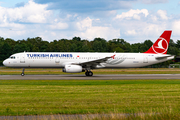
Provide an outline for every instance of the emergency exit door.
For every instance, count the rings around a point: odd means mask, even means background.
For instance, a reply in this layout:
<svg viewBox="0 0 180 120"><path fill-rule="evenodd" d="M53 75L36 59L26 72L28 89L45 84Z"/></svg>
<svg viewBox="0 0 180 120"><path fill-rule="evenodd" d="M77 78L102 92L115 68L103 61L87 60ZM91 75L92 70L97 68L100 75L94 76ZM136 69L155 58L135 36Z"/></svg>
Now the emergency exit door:
<svg viewBox="0 0 180 120"><path fill-rule="evenodd" d="M60 63L60 59L61 58L57 57L56 56L55 63Z"/></svg>

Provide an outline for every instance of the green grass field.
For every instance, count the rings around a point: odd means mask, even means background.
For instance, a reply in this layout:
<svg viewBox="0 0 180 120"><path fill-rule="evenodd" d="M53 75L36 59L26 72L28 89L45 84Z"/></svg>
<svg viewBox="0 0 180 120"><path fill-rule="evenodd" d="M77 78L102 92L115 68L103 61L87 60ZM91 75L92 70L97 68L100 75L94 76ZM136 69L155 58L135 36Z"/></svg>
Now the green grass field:
<svg viewBox="0 0 180 120"><path fill-rule="evenodd" d="M16 116L21 115L42 115L81 114L85 115L92 114L99 114L100 118L93 117L96 119L115 119L113 120L123 119L180 119L180 80L0 80L0 116L7 116L12 115ZM133 69L101 69L93 70L94 74L180 74L180 69L176 68L171 69L165 68L135 68ZM66 74L68 73L63 73L61 69L26 69L25 74ZM0 75L20 75L22 69L17 69L12 68L0 67ZM77 73L80 74L85 74L83 73Z"/></svg>
<svg viewBox="0 0 180 120"><path fill-rule="evenodd" d="M180 69L178 68L172 68L174 69L166 68L135 68L131 69L98 69L92 70L94 74L180 74ZM33 69L28 68L26 69L25 70L25 74L28 75L40 74L42 75L55 74L57 75L62 74L72 74L70 73L63 73L62 70L63 69L38 69L40 68ZM0 75L20 75L22 71L22 68L12 68L0 67ZM75 74L83 74L84 76L84 72L80 73L72 73Z"/></svg>
<svg viewBox="0 0 180 120"><path fill-rule="evenodd" d="M94 114L98 113L102 114L113 113L118 114L116 113L140 114L140 118L144 118L151 119L171 119L180 118L180 80L0 80L0 115L28 115L69 114ZM136 115L134 118L140 119ZM132 118L130 115L129 119Z"/></svg>

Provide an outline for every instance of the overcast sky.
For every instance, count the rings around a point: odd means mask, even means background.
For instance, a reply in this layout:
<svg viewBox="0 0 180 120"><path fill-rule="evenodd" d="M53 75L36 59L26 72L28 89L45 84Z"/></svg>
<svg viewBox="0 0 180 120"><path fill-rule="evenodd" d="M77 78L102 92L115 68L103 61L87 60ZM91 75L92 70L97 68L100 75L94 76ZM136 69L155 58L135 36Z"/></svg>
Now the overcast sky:
<svg viewBox="0 0 180 120"><path fill-rule="evenodd" d="M75 36L80 37L83 39L92 40L97 37L100 37L109 40L117 38L122 38L126 41L130 43L134 43L143 42L148 39L152 40L154 42L161 34L165 30L173 30L172 37L171 37L176 43L176 40L180 39L180 0L0 0L0 36L6 38L11 38L15 40L20 40L39 36L44 40L49 41L58 40L64 38L70 39Z"/></svg>

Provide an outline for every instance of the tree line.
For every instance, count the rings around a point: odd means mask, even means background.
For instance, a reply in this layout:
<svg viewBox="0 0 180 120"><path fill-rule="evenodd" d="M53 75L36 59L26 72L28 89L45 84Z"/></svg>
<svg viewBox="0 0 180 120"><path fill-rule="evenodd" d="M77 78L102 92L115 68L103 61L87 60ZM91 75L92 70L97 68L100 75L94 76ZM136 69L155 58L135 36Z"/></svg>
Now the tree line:
<svg viewBox="0 0 180 120"><path fill-rule="evenodd" d="M123 39L113 39L108 41L102 38L95 38L93 41L83 40L79 37L74 37L71 39L65 39L55 40L51 42L45 41L40 37L32 38L28 38L25 40L17 40L17 41L10 38L3 39L5 38L1 37L0 38L0 65L2 65L2 61L9 57L12 54L26 51L27 52L116 52L122 52L122 53L126 52L130 52L135 53L139 52L141 53L147 51L153 44L154 43L150 40L145 40L144 42L131 44L127 42ZM179 52L180 44L180 40L177 40L177 42L175 42L171 39L169 44L169 48L167 52L169 54L176 55L180 55L180 50ZM167 66L169 64L173 62L174 61L167 61L167 62L160 64L158 64L158 66L163 65Z"/></svg>

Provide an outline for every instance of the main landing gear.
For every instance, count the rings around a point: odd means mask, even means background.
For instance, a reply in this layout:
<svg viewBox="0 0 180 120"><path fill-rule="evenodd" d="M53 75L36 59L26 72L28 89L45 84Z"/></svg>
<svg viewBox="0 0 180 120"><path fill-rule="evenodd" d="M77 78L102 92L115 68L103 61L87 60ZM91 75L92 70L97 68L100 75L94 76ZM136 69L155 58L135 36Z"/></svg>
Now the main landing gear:
<svg viewBox="0 0 180 120"><path fill-rule="evenodd" d="M93 76L93 72L89 71L86 71L85 74L87 76Z"/></svg>
<svg viewBox="0 0 180 120"><path fill-rule="evenodd" d="M23 68L21 75L22 76L26 75L24 74L25 68Z"/></svg>

